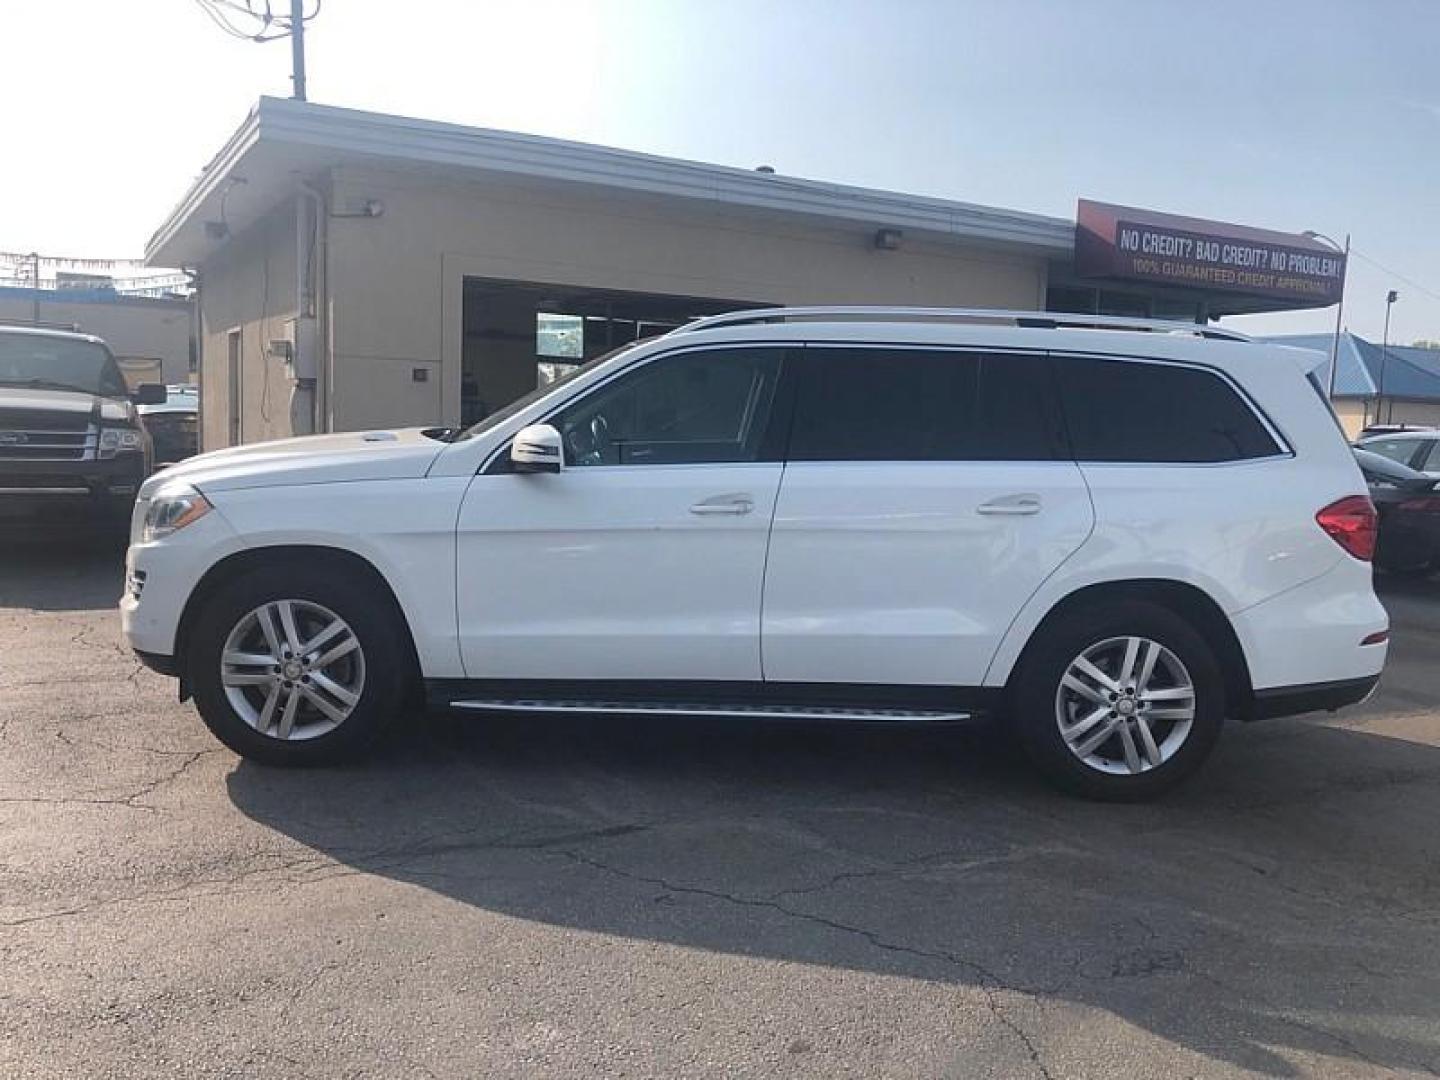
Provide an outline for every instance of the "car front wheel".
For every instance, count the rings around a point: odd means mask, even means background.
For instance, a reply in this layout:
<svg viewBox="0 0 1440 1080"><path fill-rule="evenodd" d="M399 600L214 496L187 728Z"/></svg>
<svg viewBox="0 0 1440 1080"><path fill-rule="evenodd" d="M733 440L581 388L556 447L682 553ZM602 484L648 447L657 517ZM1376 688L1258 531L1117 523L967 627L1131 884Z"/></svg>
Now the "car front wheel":
<svg viewBox="0 0 1440 1080"><path fill-rule="evenodd" d="M197 624L188 662L198 710L215 737L243 756L263 763L285 765L322 764L342 759L369 745L404 707L409 649L391 605L369 583L332 569L281 566L251 570L211 596Z"/></svg>

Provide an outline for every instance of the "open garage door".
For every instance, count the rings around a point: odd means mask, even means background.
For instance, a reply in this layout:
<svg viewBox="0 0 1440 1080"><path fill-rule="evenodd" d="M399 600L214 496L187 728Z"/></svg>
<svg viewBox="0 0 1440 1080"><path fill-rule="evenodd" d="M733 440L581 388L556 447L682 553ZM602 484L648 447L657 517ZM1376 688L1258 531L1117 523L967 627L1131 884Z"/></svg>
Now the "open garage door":
<svg viewBox="0 0 1440 1080"><path fill-rule="evenodd" d="M762 306L752 301L722 300L512 282L466 277L464 283L462 366L462 424L468 426L570 369L627 343L665 333L699 316Z"/></svg>

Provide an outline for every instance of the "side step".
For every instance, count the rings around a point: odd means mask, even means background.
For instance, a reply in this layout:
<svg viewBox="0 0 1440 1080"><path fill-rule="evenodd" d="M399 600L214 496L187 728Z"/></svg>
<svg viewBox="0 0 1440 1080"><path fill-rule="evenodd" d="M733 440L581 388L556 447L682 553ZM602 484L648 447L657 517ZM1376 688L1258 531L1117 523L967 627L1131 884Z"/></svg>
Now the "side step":
<svg viewBox="0 0 1440 1080"><path fill-rule="evenodd" d="M801 720L896 722L950 722L971 719L971 713L953 710L813 706L805 705L640 702L527 699L461 699L449 701L449 708L471 711L497 713L568 713L598 715L649 715L722 717Z"/></svg>

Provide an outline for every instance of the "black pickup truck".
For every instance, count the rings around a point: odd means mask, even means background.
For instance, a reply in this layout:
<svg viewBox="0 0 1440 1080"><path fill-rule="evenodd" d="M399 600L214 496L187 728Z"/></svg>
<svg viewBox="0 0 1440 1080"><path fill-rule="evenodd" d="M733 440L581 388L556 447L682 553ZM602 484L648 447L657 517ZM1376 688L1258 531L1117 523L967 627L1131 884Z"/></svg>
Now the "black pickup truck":
<svg viewBox="0 0 1440 1080"><path fill-rule="evenodd" d="M127 520L139 486L151 470L154 451L135 406L165 401L165 386L145 384L130 392L108 346L97 337L49 329L0 325L0 522L55 516L77 516L115 525Z"/></svg>

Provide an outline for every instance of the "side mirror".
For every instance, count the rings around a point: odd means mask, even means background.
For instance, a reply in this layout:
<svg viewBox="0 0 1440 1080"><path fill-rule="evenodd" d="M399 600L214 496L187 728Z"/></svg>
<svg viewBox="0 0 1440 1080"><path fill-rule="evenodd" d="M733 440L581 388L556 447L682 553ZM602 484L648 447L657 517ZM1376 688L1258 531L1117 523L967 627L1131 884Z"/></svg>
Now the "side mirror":
<svg viewBox="0 0 1440 1080"><path fill-rule="evenodd" d="M511 445L510 457L516 473L557 473L561 471L563 454L561 436L557 429L547 424L535 424L522 429L514 438Z"/></svg>
<svg viewBox="0 0 1440 1080"><path fill-rule="evenodd" d="M168 393L166 386L162 384L145 383L138 386L131 395L132 401L138 405L156 405L163 404L167 401Z"/></svg>

